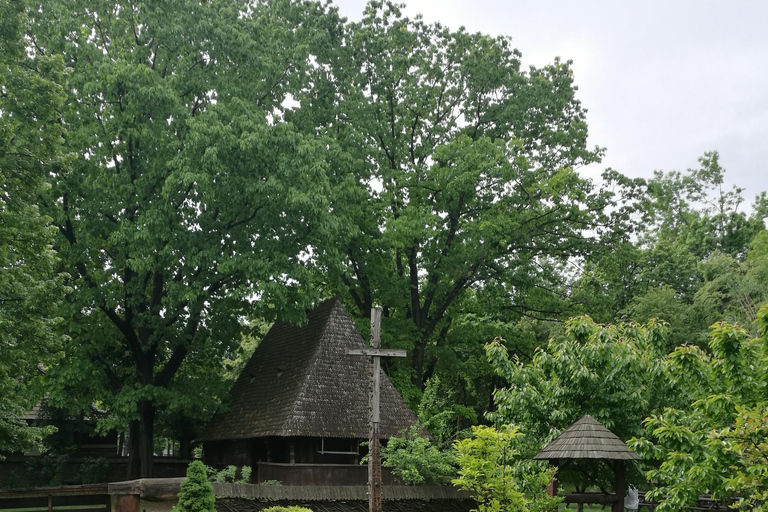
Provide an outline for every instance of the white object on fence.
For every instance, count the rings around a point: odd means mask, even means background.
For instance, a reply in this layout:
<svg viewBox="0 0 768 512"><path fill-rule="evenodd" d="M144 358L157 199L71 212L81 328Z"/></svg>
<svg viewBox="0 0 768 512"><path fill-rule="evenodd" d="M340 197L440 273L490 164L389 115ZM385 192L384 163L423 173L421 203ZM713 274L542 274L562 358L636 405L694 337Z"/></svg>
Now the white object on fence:
<svg viewBox="0 0 768 512"><path fill-rule="evenodd" d="M633 511L637 510L639 505L638 490L635 486L631 485L627 490L627 494L624 499L624 508Z"/></svg>

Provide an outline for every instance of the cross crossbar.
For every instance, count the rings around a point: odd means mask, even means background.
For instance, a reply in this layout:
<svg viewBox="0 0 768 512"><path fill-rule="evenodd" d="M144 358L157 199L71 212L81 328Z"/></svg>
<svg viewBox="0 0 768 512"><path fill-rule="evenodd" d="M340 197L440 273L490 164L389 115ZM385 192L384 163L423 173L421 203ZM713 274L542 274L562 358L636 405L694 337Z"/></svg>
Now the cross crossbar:
<svg viewBox="0 0 768 512"><path fill-rule="evenodd" d="M365 348L364 348L362 349L346 349L346 355L359 355L377 357L406 357L407 353L406 350L398 349Z"/></svg>

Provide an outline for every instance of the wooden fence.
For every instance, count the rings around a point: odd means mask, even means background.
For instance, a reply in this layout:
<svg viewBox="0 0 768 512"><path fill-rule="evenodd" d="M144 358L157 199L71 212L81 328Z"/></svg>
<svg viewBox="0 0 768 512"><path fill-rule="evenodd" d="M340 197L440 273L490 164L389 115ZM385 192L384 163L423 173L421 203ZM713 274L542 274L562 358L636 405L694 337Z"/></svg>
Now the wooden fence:
<svg viewBox="0 0 768 512"><path fill-rule="evenodd" d="M108 487L106 483L96 485L88 485L53 487L18 489L6 491L0 491L0 512L15 512L19 511L30 512L53 512L59 510L66 510L66 512L111 512L111 497L108 493Z"/></svg>
<svg viewBox="0 0 768 512"><path fill-rule="evenodd" d="M584 505L599 505L605 507L612 504L616 501L616 495L596 491L592 492L570 493L561 495L564 499L565 505L575 505L578 512L582 512ZM693 512L723 512L732 511L733 509L729 507L729 503L712 499L710 495L700 495L697 503L686 510ZM638 494L639 501L637 510L652 512L658 505L658 503L647 501L643 491Z"/></svg>
<svg viewBox="0 0 768 512"><path fill-rule="evenodd" d="M138 480L108 484L84 485L21 489L0 491L0 512L140 512L143 503L175 502L183 478L159 478ZM271 505L310 504L313 509L324 512L354 512L367 510L367 486L281 486L214 483L214 493L217 497L217 509L223 512L256 512ZM475 506L468 494L451 487L440 486L430 487L384 486L384 510L394 512L436 511L443 512L465 512ZM598 492L562 494L565 503L582 512L584 505L601 505L605 507L615 502L617 496ZM727 504L703 495L689 510L693 512L718 512L731 510ZM645 493L639 493L639 511L653 511L658 504L645 501Z"/></svg>

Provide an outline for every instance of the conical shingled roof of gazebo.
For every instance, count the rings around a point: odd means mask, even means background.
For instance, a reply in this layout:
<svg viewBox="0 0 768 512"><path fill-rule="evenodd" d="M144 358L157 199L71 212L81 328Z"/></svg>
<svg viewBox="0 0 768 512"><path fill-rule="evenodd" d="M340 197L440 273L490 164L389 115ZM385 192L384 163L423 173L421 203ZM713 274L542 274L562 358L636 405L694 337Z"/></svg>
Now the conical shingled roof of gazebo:
<svg viewBox="0 0 768 512"><path fill-rule="evenodd" d="M347 349L367 347L352 320L337 299L329 299L307 314L308 323L301 327L282 322L276 322L259 345L231 390L231 405L228 411L214 416L197 440L208 441L274 436L289 436L367 438L369 427L369 391L370 367L369 358L345 353ZM380 391L381 415L380 433L385 440L419 422L382 370Z"/></svg>
<svg viewBox="0 0 768 512"><path fill-rule="evenodd" d="M534 458L540 460L569 459L639 460L641 459L637 453L629 449L627 445L600 423L589 415L585 415L540 451Z"/></svg>

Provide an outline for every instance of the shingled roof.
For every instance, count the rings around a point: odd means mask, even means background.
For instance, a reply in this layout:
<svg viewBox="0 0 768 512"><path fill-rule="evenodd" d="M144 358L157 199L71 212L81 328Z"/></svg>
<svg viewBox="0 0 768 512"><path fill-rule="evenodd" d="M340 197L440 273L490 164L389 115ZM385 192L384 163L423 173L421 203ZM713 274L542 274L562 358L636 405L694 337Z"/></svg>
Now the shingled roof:
<svg viewBox="0 0 768 512"><path fill-rule="evenodd" d="M534 458L541 460L568 459L597 459L620 460L640 460L640 456L600 423L589 415L585 415L540 451Z"/></svg>
<svg viewBox="0 0 768 512"><path fill-rule="evenodd" d="M275 323L257 348L231 390L231 406L227 412L215 415L198 440L206 441L274 436L294 436L362 438L368 437L369 407L369 358L345 354L347 348L361 348L366 346L348 314L336 298L324 302L307 314L308 322L303 328L281 322ZM417 419L382 371L381 386L381 438L389 438L417 423Z"/></svg>

